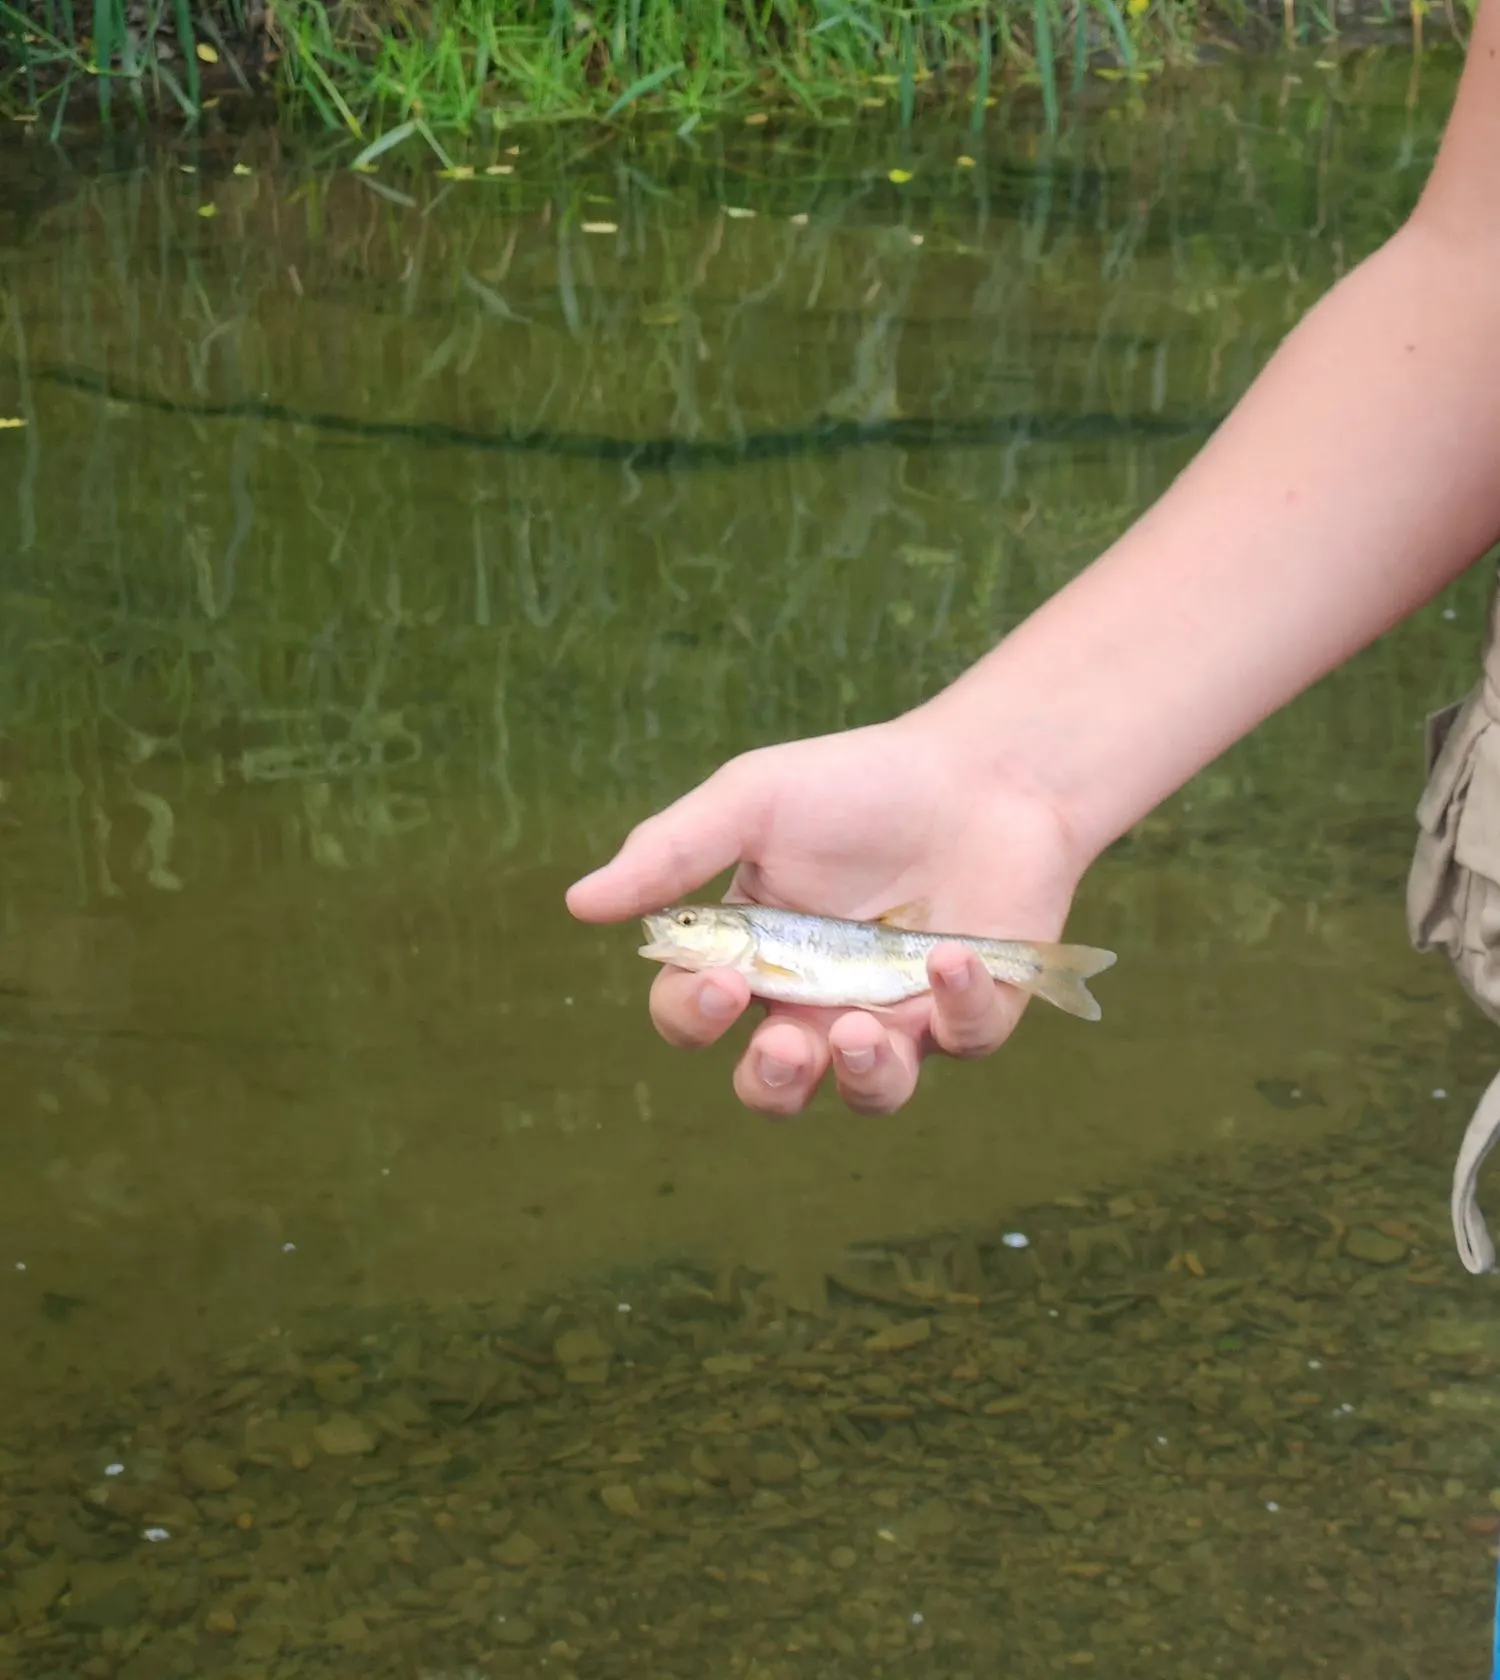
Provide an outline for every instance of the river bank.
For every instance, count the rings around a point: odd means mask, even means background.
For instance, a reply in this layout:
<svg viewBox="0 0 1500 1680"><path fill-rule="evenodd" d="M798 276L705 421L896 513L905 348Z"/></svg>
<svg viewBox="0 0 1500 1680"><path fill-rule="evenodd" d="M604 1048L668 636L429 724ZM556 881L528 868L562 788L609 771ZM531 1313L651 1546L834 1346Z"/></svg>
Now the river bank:
<svg viewBox="0 0 1500 1680"><path fill-rule="evenodd" d="M52 135L120 123L264 120L342 131L365 143L408 121L461 136L533 121L620 120L645 112L669 116L687 133L707 119L771 122L782 111L834 122L886 107L904 123L933 106L963 106L977 123L1010 98L1040 104L1053 127L1081 94L1229 55L1304 49L1326 54L1394 44L1418 54L1429 41L1467 37L1469 3L1383 0L1024 0L831 7L800 0L762 8L726 0L645 0L588 8L523 0L440 0L411 7L332 8L318 0L210 0L209 4L103 0L89 11L23 0L0 4L0 113Z"/></svg>

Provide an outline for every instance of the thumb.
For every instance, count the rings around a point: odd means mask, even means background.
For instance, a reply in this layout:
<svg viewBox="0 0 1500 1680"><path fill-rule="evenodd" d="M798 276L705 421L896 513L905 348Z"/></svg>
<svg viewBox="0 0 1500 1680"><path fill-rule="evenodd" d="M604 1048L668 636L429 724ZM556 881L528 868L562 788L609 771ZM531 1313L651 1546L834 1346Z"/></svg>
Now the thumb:
<svg viewBox="0 0 1500 1680"><path fill-rule="evenodd" d="M762 792L734 766L726 766L673 804L635 827L611 861L573 884L566 895L567 909L578 919L589 922L621 921L672 904L742 859L758 819Z"/></svg>

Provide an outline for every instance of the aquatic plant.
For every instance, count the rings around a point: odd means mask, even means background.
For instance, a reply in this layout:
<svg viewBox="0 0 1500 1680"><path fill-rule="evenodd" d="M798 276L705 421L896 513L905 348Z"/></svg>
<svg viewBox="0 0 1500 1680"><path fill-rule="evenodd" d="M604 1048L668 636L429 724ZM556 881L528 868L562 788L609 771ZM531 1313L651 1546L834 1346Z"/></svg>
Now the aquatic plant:
<svg viewBox="0 0 1500 1680"><path fill-rule="evenodd" d="M45 123L56 134L70 121L174 114L194 120L220 102L263 93L289 122L308 117L365 142L404 122L466 134L525 121L583 117L617 123L642 110L666 114L684 132L722 112L768 122L785 109L826 119L878 105L908 124L926 103L961 102L978 123L1003 88L1031 87L1055 129L1067 98L1093 76L1142 78L1211 44L1322 45L1398 29L1420 47L1428 0L1059 0L603 0L587 7L567 0L387 0L370 7L321 0L49 0L0 0L0 96L15 114ZM1475 0L1447 0L1436 21L1446 32L1463 32Z"/></svg>

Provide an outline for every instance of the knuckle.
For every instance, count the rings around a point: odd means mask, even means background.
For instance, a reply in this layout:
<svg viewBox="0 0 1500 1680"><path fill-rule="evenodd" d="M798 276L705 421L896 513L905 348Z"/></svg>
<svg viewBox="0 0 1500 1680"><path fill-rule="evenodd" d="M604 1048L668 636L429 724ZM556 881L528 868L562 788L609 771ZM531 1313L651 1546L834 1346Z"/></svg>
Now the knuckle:
<svg viewBox="0 0 1500 1680"><path fill-rule="evenodd" d="M664 977L653 988L649 997L648 1008L652 1024L660 1036L674 1048L697 1049L711 1044L723 1029L699 1016L692 1010L687 992L683 987L672 983L673 977Z"/></svg>
<svg viewBox="0 0 1500 1680"><path fill-rule="evenodd" d="M940 1018L934 1022L933 1037L939 1049L951 1058L965 1060L982 1059L999 1049L1008 1035L1008 1025L988 1018L980 1022L957 1024Z"/></svg>

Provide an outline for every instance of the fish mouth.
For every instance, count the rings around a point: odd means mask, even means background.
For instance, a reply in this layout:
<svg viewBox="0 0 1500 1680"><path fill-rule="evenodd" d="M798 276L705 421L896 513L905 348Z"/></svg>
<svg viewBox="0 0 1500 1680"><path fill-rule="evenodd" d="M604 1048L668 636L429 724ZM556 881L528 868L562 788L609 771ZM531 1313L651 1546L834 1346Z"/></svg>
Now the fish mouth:
<svg viewBox="0 0 1500 1680"><path fill-rule="evenodd" d="M671 936L674 926L669 915L661 912L642 917L642 926L647 942L638 948L638 955L651 960L674 963L680 965L687 959L688 955Z"/></svg>
<svg viewBox="0 0 1500 1680"><path fill-rule="evenodd" d="M653 941L639 947L637 954L643 958L681 965L685 954L677 947L661 942Z"/></svg>
<svg viewBox="0 0 1500 1680"><path fill-rule="evenodd" d="M677 942L673 937L675 926L668 914L659 911L642 917L642 928L646 942L639 950L639 955L661 961L668 960L670 954L676 951Z"/></svg>

